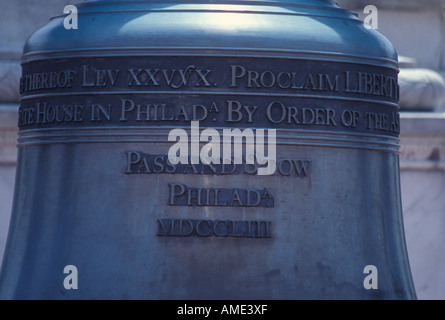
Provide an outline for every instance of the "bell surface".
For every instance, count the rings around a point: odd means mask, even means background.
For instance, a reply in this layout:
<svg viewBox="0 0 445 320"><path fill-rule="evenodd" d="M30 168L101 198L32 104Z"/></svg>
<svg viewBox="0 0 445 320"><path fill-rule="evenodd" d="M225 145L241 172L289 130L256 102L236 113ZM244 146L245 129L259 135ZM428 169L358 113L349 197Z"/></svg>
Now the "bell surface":
<svg viewBox="0 0 445 320"><path fill-rule="evenodd" d="M365 27L354 13L342 9L332 0L230 1L171 1L91 1L77 5L71 13L55 17L27 40L22 61L21 102L19 113L18 165L12 217L0 279L0 299L416 299L405 243L399 180L399 98L397 53L390 42L376 31Z"/></svg>

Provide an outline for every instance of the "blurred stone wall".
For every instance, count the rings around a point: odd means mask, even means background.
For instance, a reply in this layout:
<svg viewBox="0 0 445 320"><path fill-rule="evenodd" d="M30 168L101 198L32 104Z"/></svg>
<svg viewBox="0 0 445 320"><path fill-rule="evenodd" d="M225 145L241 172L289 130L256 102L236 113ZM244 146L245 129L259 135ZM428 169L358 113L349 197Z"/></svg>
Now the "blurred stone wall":
<svg viewBox="0 0 445 320"><path fill-rule="evenodd" d="M362 20L367 15L363 13L363 9L368 5L374 5L378 10L378 31L391 40L400 55L416 59L416 67L444 71L445 67L445 1L441 0L337 0L340 6L356 12Z"/></svg>

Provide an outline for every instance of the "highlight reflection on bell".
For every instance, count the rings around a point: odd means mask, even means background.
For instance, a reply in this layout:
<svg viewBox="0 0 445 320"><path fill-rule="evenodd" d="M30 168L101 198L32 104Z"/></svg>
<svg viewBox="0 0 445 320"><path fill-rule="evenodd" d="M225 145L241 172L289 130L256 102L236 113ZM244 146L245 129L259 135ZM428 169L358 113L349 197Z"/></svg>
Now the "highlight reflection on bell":
<svg viewBox="0 0 445 320"><path fill-rule="evenodd" d="M231 2L92 1L78 5L78 30L64 29L64 16L56 17L29 39L23 54L22 100L19 115L19 153L13 213L0 281L1 299L414 299L415 295L404 240L399 177L399 116L398 112L397 55L391 43L375 31L366 29L358 18L329 0L245 1ZM274 172L260 173L265 164L257 152L276 149ZM378 283L366 285L364 269L378 271ZM172 161L169 151L182 141L186 147L174 149L183 161ZM247 162L249 141L254 144L255 163ZM78 289L66 284L66 277L77 275ZM222 161L227 141L232 152L230 162ZM239 144L243 149L241 164L234 160ZM209 164L202 161L203 155L213 159Z"/></svg>

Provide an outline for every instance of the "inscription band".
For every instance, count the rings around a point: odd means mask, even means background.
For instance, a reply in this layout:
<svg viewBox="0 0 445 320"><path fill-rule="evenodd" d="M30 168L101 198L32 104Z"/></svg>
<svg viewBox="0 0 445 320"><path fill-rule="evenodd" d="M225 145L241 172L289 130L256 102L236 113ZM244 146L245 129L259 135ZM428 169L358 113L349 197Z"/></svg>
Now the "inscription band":
<svg viewBox="0 0 445 320"><path fill-rule="evenodd" d="M227 92L207 91L161 91L116 91L112 92L100 91L95 92L89 91L91 92L77 92L57 93L51 94L47 93L43 94L37 94L25 96L19 100L23 101L40 98L49 98L63 96L101 95L140 95L144 96L155 95L208 95L213 96L224 95L237 96L270 97L281 98L279 97L290 98L321 99L324 100L335 100L351 102L361 102L386 105L394 108L398 110L400 109L398 103L381 100L376 100L354 97L327 96L311 94L312 95L295 93L293 94L269 93L236 92L236 91Z"/></svg>

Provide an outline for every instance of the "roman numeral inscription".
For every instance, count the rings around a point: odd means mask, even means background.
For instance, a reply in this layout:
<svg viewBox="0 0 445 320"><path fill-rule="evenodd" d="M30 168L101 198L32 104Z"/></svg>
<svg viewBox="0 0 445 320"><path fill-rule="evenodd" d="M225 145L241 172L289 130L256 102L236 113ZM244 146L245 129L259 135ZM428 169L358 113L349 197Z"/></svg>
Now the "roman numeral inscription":
<svg viewBox="0 0 445 320"><path fill-rule="evenodd" d="M197 69L195 65L190 65L183 69L152 69L148 68L138 69L140 68L132 69L128 69L130 76L128 82L128 86L159 86L163 85L175 89L187 86L193 81L195 87L210 87L217 84L211 84L209 79L207 78L213 70L203 70Z"/></svg>
<svg viewBox="0 0 445 320"><path fill-rule="evenodd" d="M252 238L256 239L267 238L272 238L271 221L258 220L254 221L224 220L190 219L160 219L156 221L158 226L157 237L220 237L225 238L229 237L238 238Z"/></svg>

